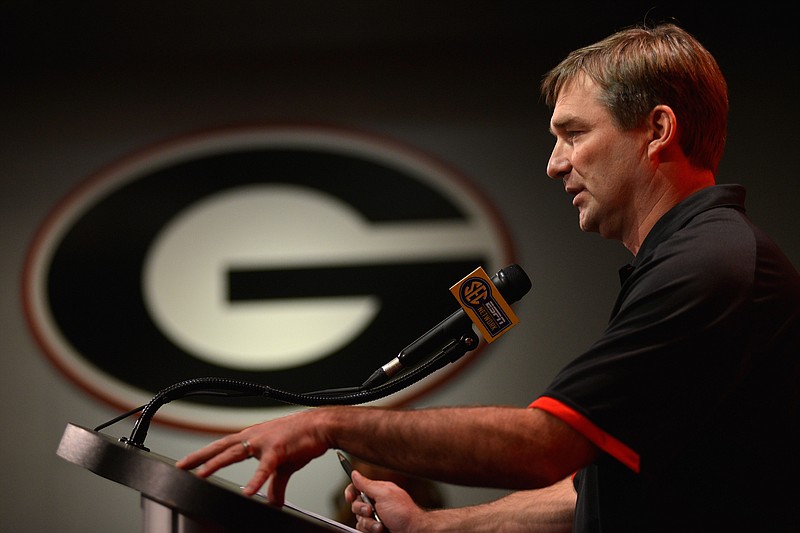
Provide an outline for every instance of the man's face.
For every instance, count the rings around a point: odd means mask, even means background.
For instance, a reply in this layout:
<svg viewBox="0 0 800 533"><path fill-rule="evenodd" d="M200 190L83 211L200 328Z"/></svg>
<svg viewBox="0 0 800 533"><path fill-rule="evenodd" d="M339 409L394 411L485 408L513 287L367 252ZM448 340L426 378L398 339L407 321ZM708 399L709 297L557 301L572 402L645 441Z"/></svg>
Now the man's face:
<svg viewBox="0 0 800 533"><path fill-rule="evenodd" d="M563 88L558 97L549 127L557 140L548 163L547 175L563 181L566 192L574 197L572 203L579 211L580 228L584 231L598 232L605 237L621 240L634 229L638 221L636 208L638 196L646 191L652 172L647 153L648 140L646 130L640 129L626 131L620 130L599 99L599 87L586 76L580 76Z"/></svg>

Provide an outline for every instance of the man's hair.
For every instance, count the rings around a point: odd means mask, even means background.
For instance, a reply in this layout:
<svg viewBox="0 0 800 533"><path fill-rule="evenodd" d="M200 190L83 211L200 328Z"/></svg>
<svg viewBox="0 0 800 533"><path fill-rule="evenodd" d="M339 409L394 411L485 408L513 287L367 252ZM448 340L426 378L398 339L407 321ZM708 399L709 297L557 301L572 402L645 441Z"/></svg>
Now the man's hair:
<svg viewBox="0 0 800 533"><path fill-rule="evenodd" d="M656 105L667 105L675 112L679 125L678 140L683 151L695 167L710 169L715 175L725 147L728 107L727 84L715 59L691 34L673 24L662 24L651 28L640 26L624 29L596 43L574 51L544 76L541 87L542 95L548 107L553 108L562 89L581 75L586 75L601 88L601 102L607 108L619 127L627 130L639 127Z"/></svg>

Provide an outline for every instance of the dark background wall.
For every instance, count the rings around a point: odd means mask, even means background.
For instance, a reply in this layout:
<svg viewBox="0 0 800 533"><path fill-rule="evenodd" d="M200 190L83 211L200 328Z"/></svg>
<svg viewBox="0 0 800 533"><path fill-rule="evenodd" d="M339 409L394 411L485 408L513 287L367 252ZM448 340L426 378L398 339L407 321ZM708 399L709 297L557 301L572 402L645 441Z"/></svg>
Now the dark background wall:
<svg viewBox="0 0 800 533"><path fill-rule="evenodd" d="M248 123L300 122L334 124L393 137L445 160L467 174L500 209L511 230L519 261L534 280L534 291L517 309L525 324L442 389L420 400L419 405L478 403L528 404L562 365L587 345L602 329L617 289L616 269L630 258L621 244L579 232L575 213L559 184L548 181L544 172L552 141L547 131L548 112L538 100L537 85L541 75L571 49L594 41L623 26L673 17L707 44L728 77L731 103L729 143L718 181L744 183L749 189L749 214L782 245L796 266L800 264L800 249L795 206L800 190L795 170L797 46L787 14L759 7L715 9L670 3L636 5L514 2L320 1L264 2L236 0L225 2L144 2L127 8L115 3L3 2L0 12L4 81L0 87L0 205L2 354L0 358L4 469L0 515L8 531L138 531L138 495L56 458L55 449L67 421L92 426L117 414L80 391L49 364L32 339L21 312L20 283L24 257L43 218L65 194L99 168L128 153L164 139L202 129ZM343 480L334 459L325 457L294 478L288 498L318 512L329 513L332 495ZM156 426L148 443L157 452L177 458L212 438ZM495 497L499 491L445 487L452 504L463 504ZM249 476L245 466L230 469L232 480ZM318 480L330 478L329 489Z"/></svg>

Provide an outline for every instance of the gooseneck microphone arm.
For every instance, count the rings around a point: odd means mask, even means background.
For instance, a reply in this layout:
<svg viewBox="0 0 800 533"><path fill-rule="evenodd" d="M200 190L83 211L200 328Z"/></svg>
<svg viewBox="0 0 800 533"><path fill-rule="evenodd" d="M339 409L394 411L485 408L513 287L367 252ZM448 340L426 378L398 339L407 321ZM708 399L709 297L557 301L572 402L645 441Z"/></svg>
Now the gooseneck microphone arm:
<svg viewBox="0 0 800 533"><path fill-rule="evenodd" d="M152 419L159 408L170 402L190 395L206 393L213 394L223 391L233 392L246 396L260 396L289 404L313 407L324 405L356 405L383 398L419 381L447 364L454 362L466 353L477 347L479 340L473 331L449 344L441 352L418 367L385 384L366 389L362 387L309 393L294 393L251 382L229 378L212 377L196 378L174 384L156 394L142 410L129 437L121 437L120 441L144 450L148 450L144 443Z"/></svg>

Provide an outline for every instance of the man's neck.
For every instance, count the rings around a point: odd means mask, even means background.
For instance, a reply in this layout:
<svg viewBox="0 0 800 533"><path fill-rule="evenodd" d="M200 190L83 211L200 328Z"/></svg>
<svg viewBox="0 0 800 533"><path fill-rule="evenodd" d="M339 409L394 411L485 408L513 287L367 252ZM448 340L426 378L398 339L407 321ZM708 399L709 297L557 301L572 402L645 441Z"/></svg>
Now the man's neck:
<svg viewBox="0 0 800 533"><path fill-rule="evenodd" d="M632 225L630 233L622 239L623 244L632 254L636 256L644 240L660 218L675 206L696 192L715 184L714 175L709 171L695 171L691 172L691 179L675 180L669 180L670 186L663 189L651 202L649 208L643 209L642 214L636 223Z"/></svg>

